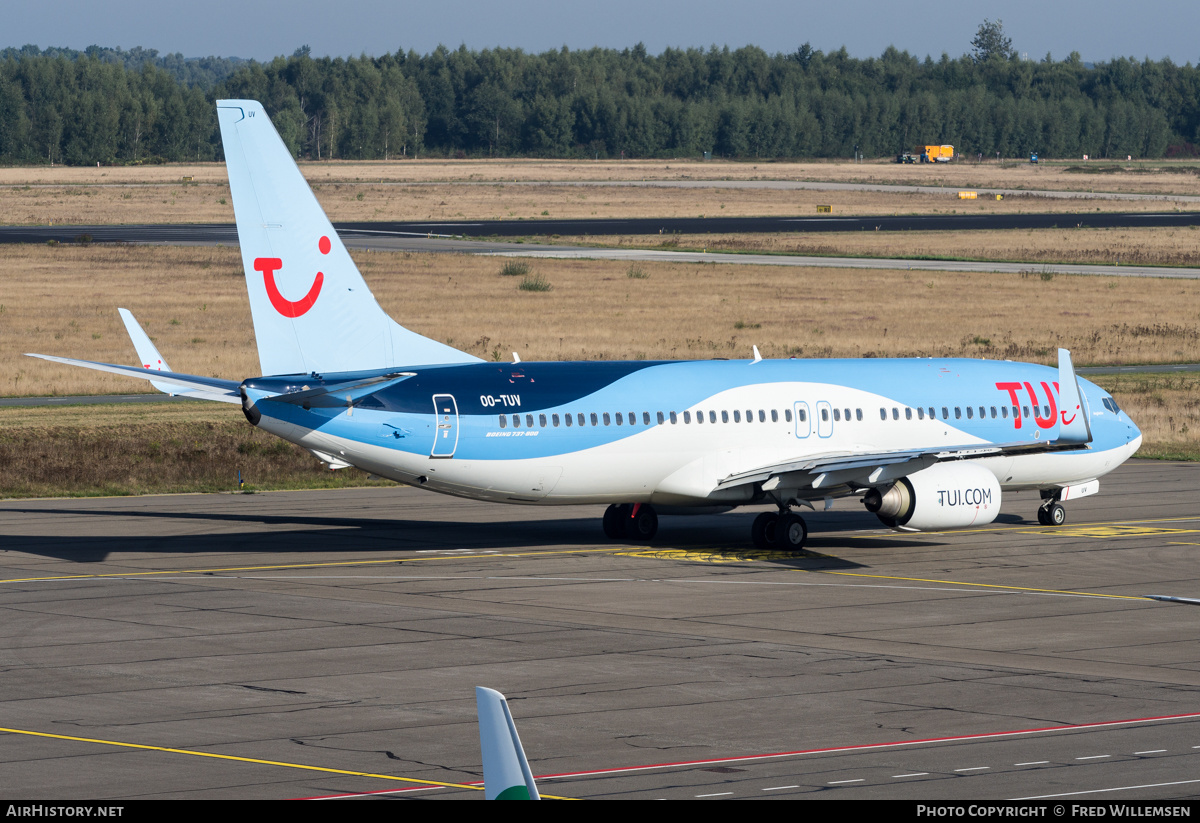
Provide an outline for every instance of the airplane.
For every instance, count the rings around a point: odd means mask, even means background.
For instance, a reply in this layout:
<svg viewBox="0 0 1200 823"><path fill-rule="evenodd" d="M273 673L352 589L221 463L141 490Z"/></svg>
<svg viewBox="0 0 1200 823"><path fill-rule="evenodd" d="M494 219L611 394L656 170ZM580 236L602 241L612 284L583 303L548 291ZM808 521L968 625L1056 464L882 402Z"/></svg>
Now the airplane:
<svg viewBox="0 0 1200 823"><path fill-rule="evenodd" d="M485 789L485 800L541 800L540 795L528 763L506 699L500 692L486 687L476 687L477 711Z"/></svg>
<svg viewBox="0 0 1200 823"><path fill-rule="evenodd" d="M773 507L754 519L750 537L758 548L797 551L805 546L809 527L796 508L856 497L889 528L915 531L984 525L996 519L1004 493L1039 491L1038 521L1046 526L1065 523L1064 502L1098 492L1098 480L1133 455L1142 433L1107 391L1076 376L1069 352L1059 348L1057 368L1018 362L944 358L789 360L762 359L756 346L748 360L587 362L488 362L406 329L382 311L258 101L220 100L217 108L262 375L237 381L173 373L131 314L121 310L142 365L129 366L42 355L33 357L147 379L162 392L239 404L249 423L307 449L332 470L351 466L411 486L472 499L531 505L603 504L603 531L612 540L648 541L656 536L659 514L709 513L757 504Z"/></svg>

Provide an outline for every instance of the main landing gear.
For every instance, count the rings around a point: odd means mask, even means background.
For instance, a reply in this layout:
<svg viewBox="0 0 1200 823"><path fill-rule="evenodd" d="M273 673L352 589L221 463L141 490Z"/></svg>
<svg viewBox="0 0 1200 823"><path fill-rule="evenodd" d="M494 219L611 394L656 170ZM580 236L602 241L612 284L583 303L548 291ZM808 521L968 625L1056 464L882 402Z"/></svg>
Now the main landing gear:
<svg viewBox="0 0 1200 823"><path fill-rule="evenodd" d="M649 541L655 536L658 526L658 517L653 507L648 504L632 504L610 505L606 510L603 517L603 527L605 535L612 540L629 539L640 541Z"/></svg>
<svg viewBox="0 0 1200 823"><path fill-rule="evenodd" d="M1059 501L1060 489L1042 490L1042 503L1037 514L1038 521L1041 525L1052 526L1062 525L1066 519L1065 509Z"/></svg>
<svg viewBox="0 0 1200 823"><path fill-rule="evenodd" d="M752 537L755 547L766 550L801 551L807 539L808 531L806 522L800 515L787 509L776 512L765 512L756 517L752 526Z"/></svg>

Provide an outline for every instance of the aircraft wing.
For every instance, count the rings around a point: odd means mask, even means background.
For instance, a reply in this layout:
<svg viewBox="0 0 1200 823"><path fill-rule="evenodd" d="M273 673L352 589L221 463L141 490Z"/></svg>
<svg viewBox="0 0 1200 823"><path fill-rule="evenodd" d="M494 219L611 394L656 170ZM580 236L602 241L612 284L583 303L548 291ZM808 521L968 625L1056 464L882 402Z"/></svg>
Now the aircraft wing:
<svg viewBox="0 0 1200 823"><path fill-rule="evenodd" d="M940 462L1007 455L1082 449L1087 448L1086 444L1046 442L1033 443L1022 441L1002 444L972 444L932 449L866 453L830 453L772 464L731 475L718 482L715 489L725 489L748 484L762 483L764 492L778 487L824 489L848 483L863 487L880 485L916 472Z"/></svg>
<svg viewBox="0 0 1200 823"><path fill-rule="evenodd" d="M175 395L196 399L241 404L239 389L240 383L235 381L147 369L142 367L119 365L30 353L26 355L50 361L149 380L157 387L161 384L167 388L159 389Z"/></svg>

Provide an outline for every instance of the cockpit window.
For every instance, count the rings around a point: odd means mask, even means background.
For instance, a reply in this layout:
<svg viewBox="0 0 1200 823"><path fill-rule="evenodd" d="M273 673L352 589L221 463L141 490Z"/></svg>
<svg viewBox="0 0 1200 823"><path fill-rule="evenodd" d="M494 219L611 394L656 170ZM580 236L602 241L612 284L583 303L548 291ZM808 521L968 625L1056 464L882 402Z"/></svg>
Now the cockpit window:
<svg viewBox="0 0 1200 823"><path fill-rule="evenodd" d="M1114 398L1110 397L1105 397L1101 400L1104 407L1113 413L1118 414L1120 413L1120 409Z"/></svg>

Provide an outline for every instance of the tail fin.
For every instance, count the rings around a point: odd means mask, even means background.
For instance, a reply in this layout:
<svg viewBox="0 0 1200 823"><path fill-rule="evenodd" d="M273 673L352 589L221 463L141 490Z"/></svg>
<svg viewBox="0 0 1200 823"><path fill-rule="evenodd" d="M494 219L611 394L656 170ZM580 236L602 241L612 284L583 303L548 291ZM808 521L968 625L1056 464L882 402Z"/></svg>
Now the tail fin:
<svg viewBox="0 0 1200 823"><path fill-rule="evenodd" d="M250 100L217 100L218 115L261 366L263 375L366 370L443 363L475 362L475 357L405 329L381 310L259 102Z"/></svg>
<svg viewBox="0 0 1200 823"><path fill-rule="evenodd" d="M486 799L527 799L540 800L539 794L527 761L505 698L499 691L477 686L476 691Z"/></svg>

